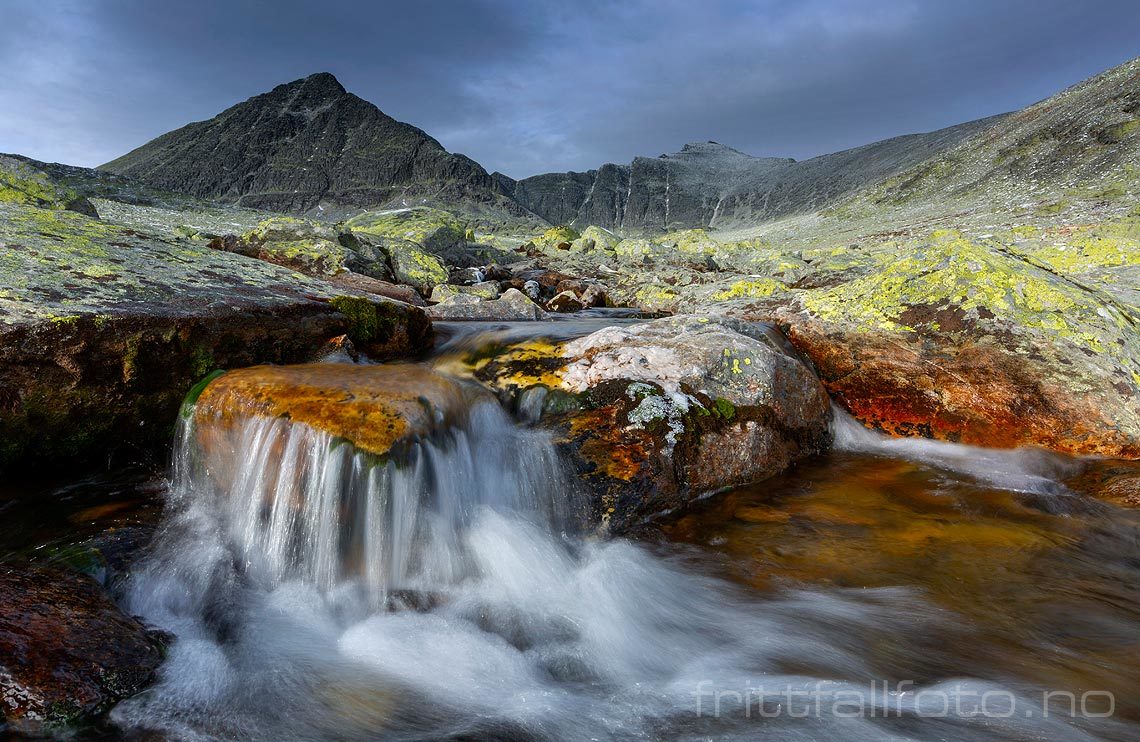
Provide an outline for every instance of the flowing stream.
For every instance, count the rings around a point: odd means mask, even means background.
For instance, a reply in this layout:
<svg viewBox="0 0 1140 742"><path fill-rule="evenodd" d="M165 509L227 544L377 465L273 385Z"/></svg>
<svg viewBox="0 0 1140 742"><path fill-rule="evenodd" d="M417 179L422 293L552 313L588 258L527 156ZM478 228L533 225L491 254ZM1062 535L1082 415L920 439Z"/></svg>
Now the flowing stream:
<svg viewBox="0 0 1140 742"><path fill-rule="evenodd" d="M378 461L303 425L252 417L240 421L240 441L226 477L211 476L211 458L190 422L183 424L164 524L152 552L126 585L125 607L177 636L156 687L116 707L111 720L122 729L155 730L177 739L476 739L549 740L665 739L974 740L1136 739L1140 674L1138 519L1065 486L1082 464L1038 452L996 452L938 443L885 440L837 412L837 451L760 485L717 497L628 539L599 540L569 529L577 482L546 432L509 416L492 396L454 381L469 401L456 425L418 442L390 461ZM537 330L515 327L445 327L445 352L516 340ZM588 319L555 330L570 335L587 333L598 320Z"/></svg>

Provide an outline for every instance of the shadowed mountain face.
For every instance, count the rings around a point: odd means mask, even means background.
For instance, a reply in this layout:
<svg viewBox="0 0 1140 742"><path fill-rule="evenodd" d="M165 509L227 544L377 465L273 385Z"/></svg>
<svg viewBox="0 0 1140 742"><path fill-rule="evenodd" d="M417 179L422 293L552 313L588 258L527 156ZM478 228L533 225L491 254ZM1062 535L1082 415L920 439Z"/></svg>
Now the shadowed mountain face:
<svg viewBox="0 0 1140 742"><path fill-rule="evenodd" d="M753 225L784 216L817 210L864 186L874 184L957 145L961 141L1006 117L997 116L929 133L903 136L799 162L784 158L756 158L715 142L687 144L680 152L653 158L638 157L629 165L608 164L586 173L550 173L513 181L496 173L500 186L526 208L551 222L582 226L593 224L626 231L654 231L698 227L733 227Z"/></svg>
<svg viewBox="0 0 1140 742"><path fill-rule="evenodd" d="M451 154L423 131L388 117L374 105L346 91L332 74L320 73L278 87L232 107L207 121L193 123L168 133L100 168L132 177L151 187L258 208L285 211L306 211L319 205L376 206L407 197L487 201L494 199L494 181L482 167L463 155Z"/></svg>

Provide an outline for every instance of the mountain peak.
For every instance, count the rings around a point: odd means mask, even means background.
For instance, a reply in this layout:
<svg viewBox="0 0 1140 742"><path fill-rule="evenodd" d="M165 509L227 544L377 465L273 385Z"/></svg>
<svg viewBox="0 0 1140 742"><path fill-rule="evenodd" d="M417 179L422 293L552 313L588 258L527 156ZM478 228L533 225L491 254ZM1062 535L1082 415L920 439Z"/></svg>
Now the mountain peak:
<svg viewBox="0 0 1140 742"><path fill-rule="evenodd" d="M153 187L260 208L282 211L306 211L324 201L345 206L375 206L416 191L436 195L448 188L457 197L488 198L494 189L491 177L477 164L461 156L450 153L420 129L394 120L372 104L348 92L332 73L320 72L275 87L227 109L213 118L168 133L104 165L102 169L129 175Z"/></svg>
<svg viewBox="0 0 1140 742"><path fill-rule="evenodd" d="M336 91L342 93L348 92L333 74L328 72L317 72L297 81L304 84L309 87L318 87Z"/></svg>

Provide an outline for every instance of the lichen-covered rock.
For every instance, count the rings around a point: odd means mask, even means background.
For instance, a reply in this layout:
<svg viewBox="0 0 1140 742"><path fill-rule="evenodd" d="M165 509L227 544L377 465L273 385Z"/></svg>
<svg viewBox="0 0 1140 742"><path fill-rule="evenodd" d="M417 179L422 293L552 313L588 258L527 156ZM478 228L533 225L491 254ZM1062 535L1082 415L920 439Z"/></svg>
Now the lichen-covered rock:
<svg viewBox="0 0 1140 742"><path fill-rule="evenodd" d="M460 294L466 294L484 299L497 299L500 295L500 288L497 281L483 281L470 285L446 284L440 284L434 287L431 293L430 300L438 303Z"/></svg>
<svg viewBox="0 0 1140 742"><path fill-rule="evenodd" d="M558 248L563 245L567 246L561 249L569 249L572 243L580 237L579 233L570 227L563 225L559 225L549 229L533 241L537 248Z"/></svg>
<svg viewBox="0 0 1140 742"><path fill-rule="evenodd" d="M865 423L897 435L926 436L993 446L1039 445L1071 453L1134 457L1140 440L1140 351L1136 329L1140 324L1140 219L1119 217L1097 224L993 227L970 234L947 230L881 234L838 245L794 249L753 240L752 258L733 258L741 265L768 266L768 271L749 274L692 270L669 263L624 267L618 276L608 277L616 301L645 309L730 315L776 322L815 364L830 392ZM715 248L715 261L727 261L737 248L731 242Z"/></svg>
<svg viewBox="0 0 1140 742"><path fill-rule="evenodd" d="M308 275L331 277L351 272L380 280L388 280L392 278L388 255L382 248L360 241L350 231L340 232L330 226L307 220L284 216L277 216L264 220L239 238L228 237L215 239L209 243L211 247L256 258L295 269Z"/></svg>
<svg viewBox="0 0 1140 742"><path fill-rule="evenodd" d="M429 207L416 207L388 211L366 212L349 220L345 225L355 232L373 237L414 243L427 252L446 258L465 251L466 245L464 226L449 212Z"/></svg>
<svg viewBox="0 0 1140 742"><path fill-rule="evenodd" d="M475 258L466 250L465 230L461 223L449 212L428 207L417 207L405 209L363 213L346 222L354 235L365 245L372 244L381 248L388 254L395 277L398 282L413 286L425 296L429 296L434 286L447 283L449 274L444 261L464 266Z"/></svg>
<svg viewBox="0 0 1140 742"><path fill-rule="evenodd" d="M621 240L616 234L604 228L592 225L583 230L579 238L572 242L572 246L575 251L582 252L598 251L602 253L612 253Z"/></svg>
<svg viewBox="0 0 1140 742"><path fill-rule="evenodd" d="M497 299L489 300L470 294L457 294L425 310L430 317L435 320L464 321L533 321L547 319L546 313L528 297L517 289L509 288Z"/></svg>
<svg viewBox="0 0 1140 742"><path fill-rule="evenodd" d="M543 423L559 428L594 490L595 517L616 529L625 528L650 515L682 506L693 498L718 489L766 478L827 445L831 403L817 377L770 327L720 318L676 317L633 326L608 328L569 343L526 343L491 359L474 359L474 376L519 404L544 410Z"/></svg>
<svg viewBox="0 0 1140 742"><path fill-rule="evenodd" d="M383 247L390 257L392 269L396 281L413 287L424 296L430 296L432 290L436 285L447 282L449 274L445 265L440 258L426 251L414 242L393 239L383 241Z"/></svg>
<svg viewBox="0 0 1140 742"><path fill-rule="evenodd" d="M865 423L898 435L920 435L989 446L1039 445L1064 452L1140 458L1140 314L1135 307L1026 260L999 245L973 242L956 233L936 233L928 242L890 260L863 277L834 287L807 292L800 299L804 311L783 313L791 340L812 359L831 393Z"/></svg>
<svg viewBox="0 0 1140 742"><path fill-rule="evenodd" d="M263 261L210 249L203 244L157 237L71 212L0 203L0 472L20 463L24 468L67 460L76 465L96 459L104 461L119 451L153 451L168 443L182 397L197 380L217 368L308 361L329 338L349 333L360 350L386 357L417 353L431 343L430 323L419 309L381 299L335 300L354 291Z"/></svg>
<svg viewBox="0 0 1140 742"><path fill-rule="evenodd" d="M90 201L73 190L58 182L47 173L33 165L31 161L8 155L0 155L0 202L40 207L50 209L58 209L74 211L98 219L98 213Z"/></svg>
<svg viewBox="0 0 1140 742"><path fill-rule="evenodd" d="M40 567L0 565L0 673L0 721L8 721L18 730L34 733L48 731L90 718L107 710L116 701L139 692L150 682L163 657L166 638L124 614L93 580L83 575Z"/></svg>

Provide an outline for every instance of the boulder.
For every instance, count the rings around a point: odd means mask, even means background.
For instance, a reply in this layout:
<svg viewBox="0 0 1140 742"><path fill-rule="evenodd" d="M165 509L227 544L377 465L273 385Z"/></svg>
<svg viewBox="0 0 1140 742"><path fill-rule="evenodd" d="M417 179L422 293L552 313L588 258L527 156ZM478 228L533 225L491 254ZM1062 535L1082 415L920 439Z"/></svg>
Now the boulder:
<svg viewBox="0 0 1140 742"><path fill-rule="evenodd" d="M866 425L897 435L915 435L994 447L1035 445L1069 453L1140 459L1140 312L1133 306L993 244L972 241L957 233L943 232L849 283L809 292L799 298L800 311L777 312L793 343L811 358L832 395Z"/></svg>
<svg viewBox="0 0 1140 742"><path fill-rule="evenodd" d="M392 279L392 273L388 266L388 255L381 249L362 242L349 232L341 232L327 225L294 217L276 216L265 220L239 237L230 235L214 238L208 243L211 248L255 258L284 266L308 275L322 277L335 277L349 272L380 280Z"/></svg>
<svg viewBox="0 0 1140 742"><path fill-rule="evenodd" d="M41 567L1 565L0 574L0 658L0 717L18 730L33 733L46 732L99 715L120 699L137 693L149 683L163 658L167 636L149 630L137 620L125 615L92 579L83 575Z"/></svg>
<svg viewBox="0 0 1140 742"><path fill-rule="evenodd" d="M775 330L757 323L684 316L624 327L612 327L567 343L539 342L517 346L492 360L477 363L473 374L493 389L522 407L542 409L541 422L557 429L576 458L594 494L592 505L597 522L622 530L651 515L682 506L705 493L762 479L783 470L799 459L822 450L829 442L830 401L821 383Z"/></svg>
<svg viewBox="0 0 1140 742"><path fill-rule="evenodd" d="M70 210L94 218L100 217L89 200L36 166L32 161L9 155L0 155L0 202L38 207L49 209Z"/></svg>
<svg viewBox="0 0 1140 742"><path fill-rule="evenodd" d="M349 220L346 225L361 241L382 247L390 257L396 280L414 287L427 297L435 285L448 283L448 276L445 261L456 265L469 266L473 256L468 252L463 225L449 212L428 207L363 213Z"/></svg>
<svg viewBox="0 0 1140 742"><path fill-rule="evenodd" d="M579 296L580 301L587 307L605 307L611 304L604 288L597 284L590 284Z"/></svg>
<svg viewBox="0 0 1140 742"><path fill-rule="evenodd" d="M580 237L579 233L570 227L564 225L560 225L551 228L533 241L536 247L540 248L553 248L561 250L569 250L572 243Z"/></svg>
<svg viewBox="0 0 1140 742"><path fill-rule="evenodd" d="M382 280L354 273L349 272L339 274L330 278L329 283L347 289L353 292L361 292L383 297L415 306L425 306L424 300L416 290L408 286L395 284Z"/></svg>
<svg viewBox="0 0 1140 742"><path fill-rule="evenodd" d="M460 294L466 294L485 299L497 299L500 295L500 289L497 281L483 281L471 285L441 284L434 287L431 293L430 300L438 303Z"/></svg>
<svg viewBox="0 0 1140 742"><path fill-rule="evenodd" d="M548 319L546 313L526 295L514 288L508 288L498 299L490 300L469 294L457 294L425 310L433 320L463 321L467 320L498 321L531 321Z"/></svg>
<svg viewBox="0 0 1140 742"><path fill-rule="evenodd" d="M596 251L613 252L621 239L612 232L596 225L592 225L583 230L579 238L573 242L573 249L577 251L586 252Z"/></svg>
<svg viewBox="0 0 1140 742"><path fill-rule="evenodd" d="M118 453L159 452L169 441L181 401L195 382L216 369L311 360L327 339L348 333L359 350L384 358L418 353L431 344L431 323L420 309L376 297L368 298L346 288L260 260L211 249L202 244L163 238L71 212L0 203L0 249L7 259L0 262L0 473L19 466L25 473L36 466L57 466L62 459L77 467L96 459L104 464Z"/></svg>
<svg viewBox="0 0 1140 742"><path fill-rule="evenodd" d="M455 383L425 367L409 365L360 365L333 363L284 366L258 366L226 372L210 382L195 401L194 413L199 439L205 441L204 450L232 451L238 424L253 416L279 418L305 424L353 444L358 450L384 457L396 444L428 433L465 408L463 390ZM224 467L225 454L213 464Z"/></svg>
<svg viewBox="0 0 1140 742"><path fill-rule="evenodd" d="M572 290L566 290L557 294L550 300L546 304L546 309L550 311L563 313L579 311L587 307Z"/></svg>

